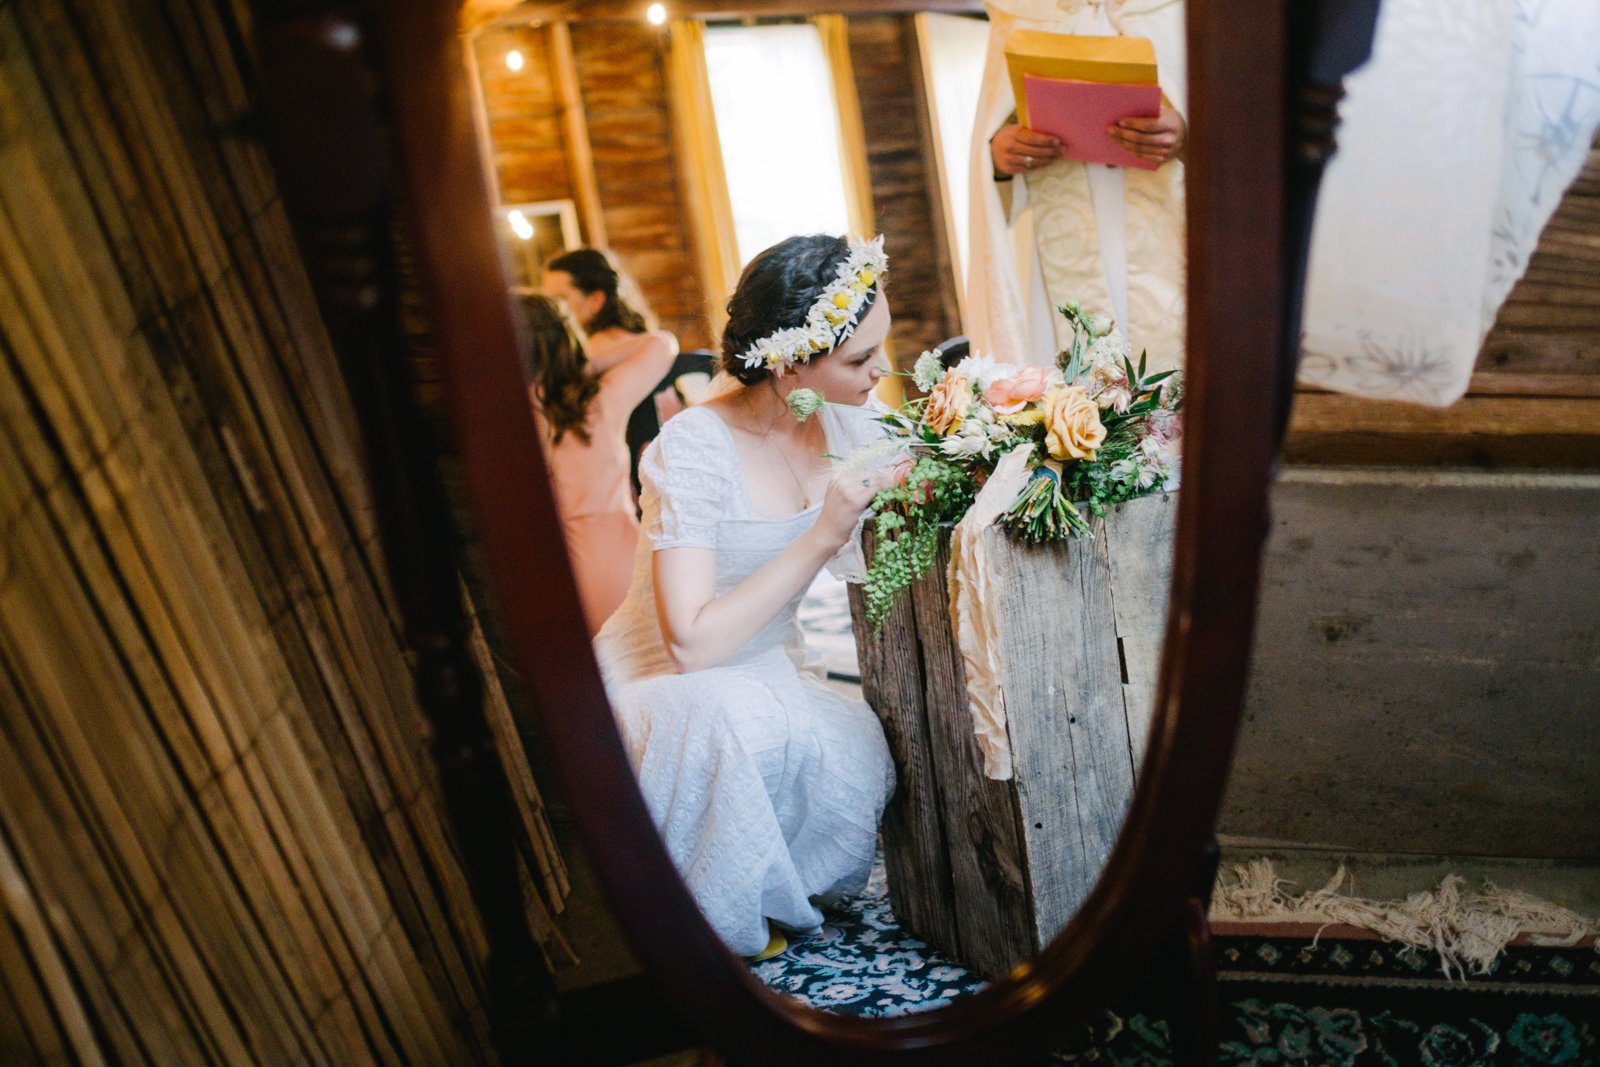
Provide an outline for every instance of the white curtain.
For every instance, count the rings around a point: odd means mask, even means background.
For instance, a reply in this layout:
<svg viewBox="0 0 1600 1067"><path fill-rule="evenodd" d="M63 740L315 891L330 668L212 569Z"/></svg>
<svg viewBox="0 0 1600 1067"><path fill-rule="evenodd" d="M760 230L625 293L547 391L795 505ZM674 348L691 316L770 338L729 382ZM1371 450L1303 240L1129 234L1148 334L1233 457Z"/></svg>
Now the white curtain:
<svg viewBox="0 0 1600 1067"><path fill-rule="evenodd" d="M1586 157L1600 118L1600 4L1593 0L1383 0L1372 61L1348 80L1338 147L1322 187L1310 258L1300 378L1304 383L1364 396L1445 406L1464 394L1482 343L1510 289L1522 275L1544 225Z"/></svg>
<svg viewBox="0 0 1600 1067"><path fill-rule="evenodd" d="M965 270L969 255L969 175L973 128L988 50L988 25L971 17L922 11L916 16L927 89L935 122L946 217L950 220L955 242L953 267L958 288L964 289Z"/></svg>
<svg viewBox="0 0 1600 1067"><path fill-rule="evenodd" d="M840 135L831 74L819 31L811 24L779 24L753 27L708 27L705 34L706 63L718 136L720 140L741 265L772 244L792 235L813 233L844 234L850 229L840 149Z"/></svg>

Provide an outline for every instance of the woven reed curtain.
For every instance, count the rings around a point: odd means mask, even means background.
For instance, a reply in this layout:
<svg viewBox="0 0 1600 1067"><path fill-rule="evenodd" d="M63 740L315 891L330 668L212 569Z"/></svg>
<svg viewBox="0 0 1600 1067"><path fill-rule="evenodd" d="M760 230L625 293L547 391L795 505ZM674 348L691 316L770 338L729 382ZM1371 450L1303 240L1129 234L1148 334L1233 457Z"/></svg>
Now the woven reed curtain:
<svg viewBox="0 0 1600 1067"><path fill-rule="evenodd" d="M0 894L0 1062L253 1063L475 1062L490 1055L480 1000L484 941L446 826L395 616L384 591L351 410L259 145L241 123L251 100L248 33L237 6L205 0L29 0L0 5ZM534 934L543 938L567 888L531 778L514 744L503 753L521 808ZM490 714L502 739L516 736L490 670Z"/></svg>

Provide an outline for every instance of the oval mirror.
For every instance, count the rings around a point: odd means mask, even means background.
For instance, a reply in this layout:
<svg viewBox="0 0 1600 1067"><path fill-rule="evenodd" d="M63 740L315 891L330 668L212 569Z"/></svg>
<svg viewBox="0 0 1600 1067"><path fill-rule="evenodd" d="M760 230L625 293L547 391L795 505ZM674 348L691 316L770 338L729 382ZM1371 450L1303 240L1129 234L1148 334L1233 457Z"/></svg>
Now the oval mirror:
<svg viewBox="0 0 1600 1067"><path fill-rule="evenodd" d="M709 342L709 294L732 294L738 319L737 257L706 248L714 235L695 200L663 208L648 198L700 180L720 195L705 166L715 144L705 123L690 122L682 102L715 94L709 84L710 31L698 23L675 24L665 32L630 23L616 36L613 28L547 22L542 28L519 25L514 19L469 40L482 85L487 34L511 34L519 47L492 46L492 57L506 73L545 70L554 93L530 89L528 126L545 145L561 139L577 160L544 164L544 177L566 175L570 195L532 187L502 188L502 210L492 213L482 196L477 148L457 135L469 111L459 93L428 93L424 87L457 84L457 56L449 54L437 16L423 29L390 15L391 40L402 43L392 61L413 66L397 81L397 104L409 116L402 144L413 198L429 198L419 236L470 487L499 589L505 629L536 701L565 786L574 796L573 814L612 903L648 969L665 982L664 993L681 1015L733 1051L781 1048L784 1060L830 1054L853 1062L882 1062L884 1055L969 1055L975 1044L1001 1034L1020 1048L1127 984L1163 938L1200 937L1204 914L1191 898L1201 870L1233 733L1251 617L1265 484L1275 447L1275 364L1289 307L1285 279L1296 277L1275 228L1295 216L1282 212L1288 180L1278 130L1283 87L1272 77L1227 75L1248 66L1241 57L1282 56L1286 45L1281 11L1265 2L1242 14L1236 30L1220 40L1217 35L1190 35L1203 48L1187 58L1196 114L1223 114L1267 132L1247 145L1230 144L1216 130L1196 122L1186 147L1187 162L1211 182L1187 189L1191 245L1186 259L1207 280L1186 330L1190 378L1184 393L1191 433L1185 442L1186 487L1179 495L1175 552L1151 533L1148 548L1132 555L1155 572L1168 551L1174 554L1165 645L1157 684L1135 666L1124 683L1122 661L1142 654L1123 639L1117 662L1073 646L1087 645L1086 624L1102 647L1117 650L1111 520L1091 513L1078 516L1094 537L1067 538L1027 563L1035 579L1107 593L1062 622L1017 591L1023 608L1016 630L996 630L1004 638L995 656L1023 665L998 679L1006 702L1005 739L1000 755L980 749L968 678L958 685L960 661L934 644L960 644L938 626L949 609L937 600L940 566L887 613L900 615L900 631L865 632L856 641L856 667L877 714L867 713L852 691L838 693L808 668L801 678L789 607L812 589L812 577L836 545L825 542L809 558L809 566L774 579L771 563L759 562L726 590L711 546L694 541L694 508L675 507L680 544L655 544L640 553L646 570L636 570L626 599L676 582L714 591L736 607L741 599L763 599L742 591L768 584L760 610L732 614L727 638L700 644L693 638L700 611L716 611L703 599L684 618L642 617L676 635L668 653L686 671L662 671L668 689L701 675L739 676L731 690L740 699L763 688L804 691L780 711L794 719L824 703L871 728L838 747L831 738L791 755L782 751L770 766L710 733L721 749L667 736L667 761L704 755L747 761L735 773L754 783L755 808L716 810L718 817L796 821L802 827L807 812L784 807L784 783L812 772L793 764L820 754L836 764L841 759L853 765L834 777L865 796L829 815L836 823L866 811L869 837L895 767L903 802L885 822L883 864L901 939L916 933L926 947L967 972L929 981L946 985L943 1010L867 1024L810 1010L766 991L759 964L754 968L738 959L754 942L735 941L715 912L690 919L697 874L678 841L706 839L704 813L714 809L702 767L695 777L652 778L649 747L637 743L652 727L628 719L680 700L740 706L716 682L686 696L639 702L624 687L656 676L619 676L615 658L606 664L626 738L619 736L593 663L587 636L605 614L592 609L582 627L584 552L593 541L564 546L576 565L567 573L557 561L553 500L543 488L542 442L557 443L549 424L550 402L537 425L528 401L529 383L512 358L519 346L496 265L492 224L502 227L526 287L550 290L539 299L531 291L520 315L526 327L528 302L578 317L589 293L575 269L561 270L546 254L558 244L568 244L574 214L583 233L618 248L625 228L641 235L636 258L617 257L646 287L657 286L656 311L677 314L679 333ZM955 334L949 303L938 295L956 286L950 258L958 244L933 227L926 247L913 243L890 265L891 286L881 288L882 268L873 245L829 245L810 269L827 290L827 269L850 264L839 295L803 292L798 305L809 311L823 294L858 331L791 370L836 406L857 380L894 355L913 374L917 361L905 355L941 334ZM867 175L850 162L851 111L840 49L884 63L885 41L896 40L908 72L928 64L914 22L869 20L865 43L852 40L849 26L824 17L798 24L820 44L839 127L844 205L851 230L861 222L869 191L875 199L873 145L891 190L899 189L915 206L877 206L878 221L892 235L902 222L910 233L930 205L944 211L938 156L928 157L937 113L911 91L910 115L922 140L866 139L866 117L888 108L889 91L864 92L857 82L855 111L863 127L853 132ZM711 488L701 503L750 510L736 518L751 524L786 520L780 474L754 481L742 466L759 453L739 444L755 423L740 424L731 401L701 398L699 408L673 413L642 458L646 536L667 526L661 513L661 443L675 426L695 425L718 434L720 452L685 437L681 458ZM1038 397L1021 401L1049 425L1034 443L1051 452L1051 439L1073 438L1080 450L1111 438L1115 414L1077 373L1104 328L1091 310L1067 333L1068 349L1083 349L1045 380L1057 406L1072 384L1090 409L1078 422L1039 410ZM913 435L927 430L944 441L960 429L929 414L950 374L969 378L960 402L945 397L977 425L1000 425L1001 408L1027 389L1022 363L983 383L983 365L930 358L930 400L908 421ZM840 892L859 894L830 921L868 922L877 903L859 904L861 884L873 874L870 846L856 849L851 863L796 884L805 905L838 908ZM978 957L986 936L963 931L962 919L941 934L937 918L916 918L917 909L975 911L998 898L1012 913L1004 946L988 959ZM1071 469L1036 478L1030 467L965 475L973 492L1009 476L1064 496L1044 495L1044 518L1072 525L1064 510L1087 488L1073 486ZM987 575L1004 588L1025 572L1001 553L1014 550L995 530L973 547L956 536L956 551L989 556ZM501 148L520 122L486 102L476 112L488 145L505 160L520 150ZM776 617L783 632L761 652L775 671L751 681L736 658ZM760 875L773 867L764 854L711 856L722 881ZM805 516L829 480L802 476L795 466L787 512ZM965 761L975 800L956 803L942 779L918 775ZM1207 388L1207 354L1228 352L1232 372L1258 370L1226 389ZM816 442L834 453L848 427L830 407L818 415ZM818 632L843 629L837 593L819 590ZM1124 381L1129 408L1157 408L1164 391ZM658 573L656 559L684 548L701 551L674 574ZM868 466L863 488L875 492L900 483ZM1139 788L1134 789L1135 751L1153 717ZM800 948L825 924L790 920ZM885 353L892 306L906 337ZM1225 449L1199 432L1207 424L1230 427ZM930 685L928 664L944 654L947 683ZM1031 882L1071 885L1046 904ZM771 364L764 328L754 328L751 348ZM908 671L913 645L893 654L893 640L917 643L921 669ZM1134 249L1129 249L1127 288L1130 307L1137 289ZM1163 582L1146 577L1142 607L1159 598ZM716 478L707 466L737 459L735 474ZM968 622L994 608L981 589ZM1021 694L1037 700L1034 719L1020 714ZM666 730L691 731L699 725L685 714ZM851 625L860 626L868 604L858 594ZM808 864L787 839L789 865L797 869ZM858 354L862 359L853 371L828 362ZM910 168L909 190L892 184L893 173ZM891 691L897 674L914 678L898 697ZM923 818L937 827L918 837L911 821ZM1074 749L1075 738L1095 733L1087 752ZM705 67L682 61L681 41ZM672 820L687 816L689 830L680 838ZM1263 235L1260 241L1229 240L1247 230ZM1135 365L1124 367L1126 377L1148 382ZM849 675L845 645L835 675ZM552 477L557 497L563 496L560 465ZM1095 797L1096 809L1086 814L1080 796ZM1201 537L1201 531L1231 530L1230 537ZM957 866L970 896L958 897ZM1003 774L1001 754L1012 758L1011 776ZM1084 723L1091 705L1105 717ZM919 720L926 731L921 740L911 735ZM933 490L910 482L909 495ZM1162 503L1158 493L1132 503ZM956 451L939 446L931 452L950 457ZM1000 500L999 513L1022 491Z"/></svg>
<svg viewBox="0 0 1600 1067"><path fill-rule="evenodd" d="M1018 6L963 11L764 14L760 19L615 17L581 8L555 17L519 6L466 39L480 134L527 339L527 366L578 587L632 762L675 862L725 941L770 987L837 1013L890 1015L936 1007L1010 972L1063 929L1098 879L1130 804L1149 729L1166 612L1181 449L1185 57L1182 5L1132 3L1038 16ZM737 361L820 302L839 319L838 344L775 375ZM1134 120L1075 149L1077 110L1044 91L1084 85L1044 77L1065 61L1095 79ZM842 471L857 471L854 512L878 490L860 558L851 513L821 553L795 558L834 517L826 485ZM792 237L883 232L882 246ZM828 402L812 420L782 402L809 395ZM1132 76L1115 66L1129 40L1142 44ZM829 285L875 275L858 301ZM1030 231L1036 239L1019 260L1012 244Z"/></svg>

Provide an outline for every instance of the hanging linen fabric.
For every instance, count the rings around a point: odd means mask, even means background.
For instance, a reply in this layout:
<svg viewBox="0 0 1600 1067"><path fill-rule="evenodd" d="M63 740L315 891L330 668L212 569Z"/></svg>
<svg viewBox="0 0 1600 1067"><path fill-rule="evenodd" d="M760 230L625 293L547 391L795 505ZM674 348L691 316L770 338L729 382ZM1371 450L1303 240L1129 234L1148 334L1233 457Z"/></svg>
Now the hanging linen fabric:
<svg viewBox="0 0 1600 1067"><path fill-rule="evenodd" d="M1310 252L1300 382L1363 396L1446 406L1464 394L1483 342L1511 288L1524 272L1540 232L1588 154L1600 116L1600 7L1591 0L1473 0L1465 5L1438 0L1384 0L1371 63L1348 78L1338 148L1323 182Z"/></svg>

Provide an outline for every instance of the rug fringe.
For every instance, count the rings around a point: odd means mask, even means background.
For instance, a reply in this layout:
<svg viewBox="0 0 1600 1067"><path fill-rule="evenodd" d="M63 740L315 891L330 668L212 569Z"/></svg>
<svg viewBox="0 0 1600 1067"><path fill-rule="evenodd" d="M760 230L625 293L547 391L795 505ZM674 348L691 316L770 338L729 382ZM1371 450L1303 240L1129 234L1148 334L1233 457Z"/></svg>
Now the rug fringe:
<svg viewBox="0 0 1600 1067"><path fill-rule="evenodd" d="M1218 878L1210 913L1213 921L1261 921L1314 923L1322 927L1341 923L1372 931L1389 940L1436 952L1445 976L1465 978L1467 970L1484 976L1514 937L1528 932L1534 945L1573 947L1588 935L1600 933L1600 925L1564 907L1520 891L1502 889L1485 880L1483 893L1462 892L1465 880L1456 874L1445 877L1434 891L1411 894L1404 900L1381 901L1345 895L1341 890L1349 874L1342 863L1324 887L1299 895L1289 895L1283 887L1294 884L1278 877L1272 861L1264 858L1232 866L1232 879L1225 873Z"/></svg>

